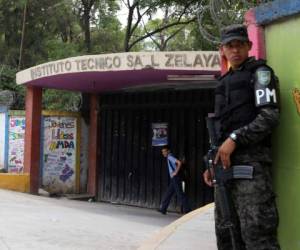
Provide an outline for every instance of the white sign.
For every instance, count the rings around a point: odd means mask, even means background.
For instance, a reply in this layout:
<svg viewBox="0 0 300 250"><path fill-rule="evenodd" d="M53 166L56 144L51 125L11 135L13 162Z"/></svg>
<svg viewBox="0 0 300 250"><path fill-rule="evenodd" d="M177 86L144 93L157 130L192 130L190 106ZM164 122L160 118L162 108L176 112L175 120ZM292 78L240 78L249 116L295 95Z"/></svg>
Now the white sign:
<svg viewBox="0 0 300 250"><path fill-rule="evenodd" d="M150 68L164 70L192 70L215 71L220 71L220 59L219 52L213 51L184 51L182 52L135 52L84 56L69 58L63 60L55 61L39 65L17 73L17 83L22 84L41 78L62 74L86 72L95 72L131 70L148 69Z"/></svg>

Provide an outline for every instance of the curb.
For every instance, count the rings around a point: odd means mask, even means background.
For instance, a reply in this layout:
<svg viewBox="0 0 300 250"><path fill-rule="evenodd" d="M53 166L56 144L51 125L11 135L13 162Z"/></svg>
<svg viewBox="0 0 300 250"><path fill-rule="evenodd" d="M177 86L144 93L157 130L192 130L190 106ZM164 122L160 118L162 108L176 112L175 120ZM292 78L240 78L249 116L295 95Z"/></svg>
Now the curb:
<svg viewBox="0 0 300 250"><path fill-rule="evenodd" d="M178 227L194 218L195 216L200 214L206 211L214 206L214 203L210 203L210 204L195 210L183 216L170 224L162 229L157 233L154 234L151 238L147 240L142 243L138 250L152 250L156 249L169 237L174 233L175 233Z"/></svg>

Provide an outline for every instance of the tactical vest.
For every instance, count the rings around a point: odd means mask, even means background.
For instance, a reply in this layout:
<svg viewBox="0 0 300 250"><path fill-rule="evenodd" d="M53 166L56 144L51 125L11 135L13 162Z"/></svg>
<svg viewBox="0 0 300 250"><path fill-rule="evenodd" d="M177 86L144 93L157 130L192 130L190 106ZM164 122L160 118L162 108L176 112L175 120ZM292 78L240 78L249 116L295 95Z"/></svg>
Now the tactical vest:
<svg viewBox="0 0 300 250"><path fill-rule="evenodd" d="M255 119L257 112L255 104L254 89L254 78L253 76L256 69L261 66L265 65L265 60L254 60L253 58L249 58L238 70L230 71L220 79L220 84L216 87L215 94L215 113L216 117L219 121L219 136L221 141L224 141L229 135L233 131L248 124Z"/></svg>

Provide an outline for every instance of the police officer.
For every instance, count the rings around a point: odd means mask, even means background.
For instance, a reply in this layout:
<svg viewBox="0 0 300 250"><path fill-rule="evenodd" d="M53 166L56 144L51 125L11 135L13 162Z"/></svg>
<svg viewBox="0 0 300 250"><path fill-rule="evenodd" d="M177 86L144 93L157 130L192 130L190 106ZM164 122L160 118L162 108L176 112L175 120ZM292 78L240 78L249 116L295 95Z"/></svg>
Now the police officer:
<svg viewBox="0 0 300 250"><path fill-rule="evenodd" d="M272 182L270 173L271 161L270 136L273 128L279 123L279 111L277 83L277 79L273 71L264 60L256 60L248 55L252 45L248 37L247 28L243 25L231 25L221 30L221 55L226 57L230 65L230 69L220 80L215 92L215 114L219 123L220 146L215 159L215 164L220 162L225 170L235 165L250 165L254 167L253 180L237 179L232 180L228 186L234 210L235 231L238 249L257 250L276 250L280 249L277 239L278 216L275 201L275 196L272 189ZM216 206L215 213L215 222L218 250L231 250L232 246L229 231L222 224L219 201L218 197L215 197ZM205 183L212 186L212 178L207 169L203 175Z"/></svg>

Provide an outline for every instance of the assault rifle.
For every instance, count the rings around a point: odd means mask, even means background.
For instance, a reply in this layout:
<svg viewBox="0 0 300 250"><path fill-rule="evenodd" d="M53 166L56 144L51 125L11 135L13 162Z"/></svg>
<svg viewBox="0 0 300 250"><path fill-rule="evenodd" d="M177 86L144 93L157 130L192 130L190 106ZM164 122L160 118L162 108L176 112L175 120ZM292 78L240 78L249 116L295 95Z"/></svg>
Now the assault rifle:
<svg viewBox="0 0 300 250"><path fill-rule="evenodd" d="M214 160L218 150L218 146L219 137L217 131L217 125L216 118L211 115L206 118L206 123L209 135L210 144L210 148L207 154L204 159L207 167L212 178L213 184L215 188L216 192L217 201L220 207L221 217L222 215L223 226L229 230L231 239L232 249L235 250L239 250L237 241L237 237L235 233L235 227L232 209L234 208L230 199L229 192L227 186L229 182L233 179L253 179L253 166L242 165L238 165L232 166L228 169L224 169L220 161L216 164L214 164Z"/></svg>

